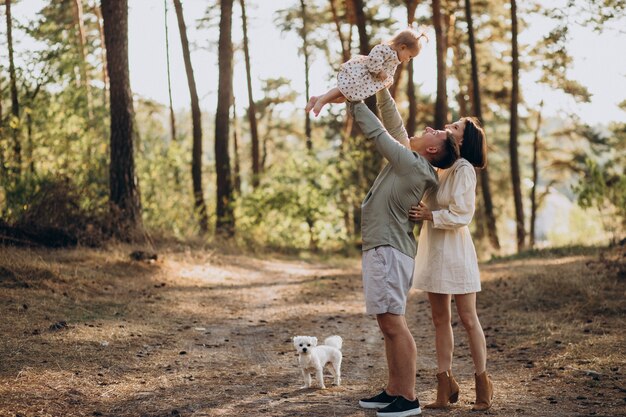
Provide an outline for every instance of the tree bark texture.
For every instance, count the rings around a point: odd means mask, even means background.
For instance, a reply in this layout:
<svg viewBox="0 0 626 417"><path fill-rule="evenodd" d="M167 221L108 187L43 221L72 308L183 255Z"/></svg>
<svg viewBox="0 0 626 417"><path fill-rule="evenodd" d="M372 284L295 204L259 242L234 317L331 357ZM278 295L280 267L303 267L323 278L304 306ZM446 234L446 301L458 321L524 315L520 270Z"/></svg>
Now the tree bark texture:
<svg viewBox="0 0 626 417"><path fill-rule="evenodd" d="M259 185L260 177L260 165L259 142L256 107L252 91L251 71L248 34L247 25L247 20L245 4L245 0L240 0L242 14L243 36L243 42L247 82L248 104L248 109L247 114L250 127L251 139L252 174L252 185L255 189Z"/></svg>
<svg viewBox="0 0 626 417"><path fill-rule="evenodd" d="M12 164L14 172L18 178L21 174L21 164L22 166L21 155L20 128L21 125L19 103L17 87L16 73L14 61L14 57L12 29L11 0L5 0L6 11L7 39L9 58L10 89L11 95L11 107L13 120L11 124L10 122L12 135L14 156L15 160Z"/></svg>
<svg viewBox="0 0 626 417"><path fill-rule="evenodd" d="M198 217L200 230L202 234L208 232L208 216L207 209L203 194L202 177L202 150L203 146L202 139L203 135L201 123L201 113L193 69L190 56L190 52L181 0L174 0L174 4L177 18L186 73L190 95L191 104L192 126L192 134L193 138L192 147L192 160L191 169L195 211Z"/></svg>
<svg viewBox="0 0 626 417"><path fill-rule="evenodd" d="M96 26L99 34L101 46L100 51L101 55L102 67L101 75L102 73L103 91L103 105L105 106L108 101L107 96L107 92L109 89L109 81L106 58L106 49L104 36L104 32L102 26L102 20L101 6L96 3L93 7L94 14L96 15Z"/></svg>
<svg viewBox="0 0 626 417"><path fill-rule="evenodd" d="M302 28L301 35L303 43L303 52L305 64L305 100L308 100L310 96L309 63L309 56L307 34L308 29L307 26L307 18L305 0L300 0L302 20ZM310 112L305 112L305 127L306 147L308 151L312 151L311 121L310 118Z"/></svg>
<svg viewBox="0 0 626 417"><path fill-rule="evenodd" d="M409 112L406 126L409 137L414 136L416 128L417 107L417 103L413 72L414 68L414 63L412 59L407 66L408 79L407 82L407 96L409 104ZM407 23L410 27L414 22L416 9L419 3L419 0L405 0L407 11Z"/></svg>
<svg viewBox="0 0 626 417"><path fill-rule="evenodd" d="M165 38L166 60L167 75L168 95L169 102L170 120L170 129L172 143L176 141L176 126L175 113L173 107L171 83L170 59L169 46L169 33L167 0L164 0L164 20Z"/></svg>
<svg viewBox="0 0 626 417"><path fill-rule="evenodd" d="M447 120L447 114L448 110L447 101L446 80L447 82L446 55L447 45L446 34L443 28L443 20L441 12L441 4L440 0L432 0L433 17L432 18L435 31L436 43L437 79L437 87L434 120L434 126L438 129L442 129Z"/></svg>
<svg viewBox="0 0 626 417"><path fill-rule="evenodd" d="M536 192L538 180L538 152L540 145L539 135L542 121L542 112L544 103L541 99L539 110L537 116L537 124L534 133L533 148L532 171L533 174L532 179L533 184L531 190L531 196L530 194L531 204L530 232L529 239L529 246L531 249L535 247L535 228L537 208L538 206Z"/></svg>
<svg viewBox="0 0 626 417"><path fill-rule="evenodd" d="M87 70L87 60L86 43L87 43L84 25L82 0L73 0L73 14L74 22L76 26L78 46L81 59L80 60L80 78L81 85L85 93L86 105L90 121L93 117L93 110L92 99Z"/></svg>
<svg viewBox="0 0 626 417"><path fill-rule="evenodd" d="M471 7L471 0L465 0L465 13L468 26L468 39L470 51L472 82L472 105L474 114L482 123L482 110L480 90L480 82L478 74L478 68L476 48ZM494 212L493 203L491 192L488 167L479 171L479 181L483 203L484 212L489 240L494 249L499 250L500 245L497 233L496 220Z"/></svg>
<svg viewBox="0 0 626 417"><path fill-rule="evenodd" d="M525 236L524 217L521 186L521 178L519 165L518 148L518 113L519 91L519 67L518 40L517 38L518 32L516 0L511 0L512 43L512 83L510 107L510 137L509 144L511 171L511 176L515 208L517 244L518 252L524 249L525 241Z"/></svg>
<svg viewBox="0 0 626 417"><path fill-rule="evenodd" d="M103 0L101 5L104 24L104 34L107 53L107 65L110 76L110 128L111 132L110 143L110 169L109 173L110 187L110 201L119 211L118 231L122 237L135 238L142 228L141 209L139 190L135 175L134 158L134 113L132 95L130 86L128 60L128 7L127 0Z"/></svg>
<svg viewBox="0 0 626 417"><path fill-rule="evenodd" d="M215 155L217 192L216 211L217 216L216 223L216 234L226 237L230 237L234 235L235 222L232 203L233 194L229 153L229 116L232 96L233 50L231 35L233 0L222 0L220 4L221 15L219 27L220 33L218 47L218 61L219 73L218 96L215 127Z"/></svg>

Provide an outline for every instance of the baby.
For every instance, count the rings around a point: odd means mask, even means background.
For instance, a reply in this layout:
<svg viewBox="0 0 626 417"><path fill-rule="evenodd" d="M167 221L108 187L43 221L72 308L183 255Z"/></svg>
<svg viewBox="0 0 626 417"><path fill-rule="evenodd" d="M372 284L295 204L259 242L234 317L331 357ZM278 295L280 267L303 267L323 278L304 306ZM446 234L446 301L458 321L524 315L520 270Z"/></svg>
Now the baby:
<svg viewBox="0 0 626 417"><path fill-rule="evenodd" d="M346 100L353 101L362 100L373 95L378 91L389 86L393 83L395 71L398 65L408 61L419 54L421 47L419 40L427 35L418 33L411 29L406 29L398 32L389 40L374 47L368 56L358 55L343 64L337 77L338 81L337 86L320 96L312 96L304 109L308 112L313 110L314 114L318 115L324 105L328 103L341 103Z"/></svg>

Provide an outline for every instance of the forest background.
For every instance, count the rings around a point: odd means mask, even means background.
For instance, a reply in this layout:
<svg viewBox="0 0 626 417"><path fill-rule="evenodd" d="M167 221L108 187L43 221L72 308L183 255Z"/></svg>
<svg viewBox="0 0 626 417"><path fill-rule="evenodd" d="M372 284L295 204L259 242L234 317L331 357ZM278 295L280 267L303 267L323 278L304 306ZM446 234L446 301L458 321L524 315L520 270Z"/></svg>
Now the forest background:
<svg viewBox="0 0 626 417"><path fill-rule="evenodd" d="M478 204L472 232L482 258L536 247L617 242L623 238L626 222L626 118L626 58L619 48L626 40L626 1L578 0L554 2L476 1L281 0L268 2L135 0L115 2L84 0L5 0L0 8L0 201L3 240L16 243L37 239L51 245L79 244L98 245L112 236L131 241L159 237L207 240L216 236L235 239L237 244L283 250L345 250L359 245L359 204L382 165L381 159L353 125L343 105L330 105L317 119L303 111L307 97L331 87L340 64L356 53L364 53L411 22L424 28L431 39L411 64L399 69L392 91L411 135L428 126L440 127L464 115L478 115L485 126L489 143L489 168L479 172Z"/></svg>

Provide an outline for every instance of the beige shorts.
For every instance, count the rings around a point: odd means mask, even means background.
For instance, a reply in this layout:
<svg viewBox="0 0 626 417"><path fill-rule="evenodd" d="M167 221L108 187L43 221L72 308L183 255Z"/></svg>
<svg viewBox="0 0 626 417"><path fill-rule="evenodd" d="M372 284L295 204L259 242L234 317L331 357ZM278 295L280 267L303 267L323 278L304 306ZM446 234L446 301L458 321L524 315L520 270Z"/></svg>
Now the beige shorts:
<svg viewBox="0 0 626 417"><path fill-rule="evenodd" d="M390 246L380 246L375 248L364 251L362 255L362 273L366 310L366 314L377 314L390 313L404 316L409 291L412 285L414 269L414 259Z"/></svg>

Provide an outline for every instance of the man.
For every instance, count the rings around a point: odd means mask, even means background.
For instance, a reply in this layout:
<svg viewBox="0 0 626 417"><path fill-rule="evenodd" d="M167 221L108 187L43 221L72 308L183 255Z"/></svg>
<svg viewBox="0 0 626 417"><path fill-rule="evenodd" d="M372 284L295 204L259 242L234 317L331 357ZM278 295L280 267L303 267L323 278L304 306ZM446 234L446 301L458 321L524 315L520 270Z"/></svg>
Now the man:
<svg viewBox="0 0 626 417"><path fill-rule="evenodd" d="M378 417L403 417L421 414L419 402L415 394L416 346L404 317L407 297L412 282L416 244L412 223L407 216L410 207L419 203L425 191L437 185L437 175L434 167L449 168L459 156L459 149L450 131L426 129L422 135L409 138L393 100L385 88L377 94L378 104L384 124L371 112L363 102L350 103L348 107L366 138L374 141L379 152L387 159L388 163L379 174L362 203L362 229L363 251L362 261L363 283L367 314L375 314L380 329L383 334L388 371L388 383L384 390L376 396L360 400L359 404L365 408L376 408Z"/></svg>

